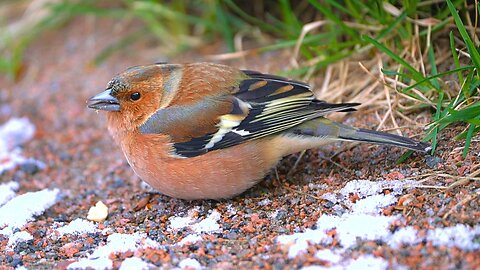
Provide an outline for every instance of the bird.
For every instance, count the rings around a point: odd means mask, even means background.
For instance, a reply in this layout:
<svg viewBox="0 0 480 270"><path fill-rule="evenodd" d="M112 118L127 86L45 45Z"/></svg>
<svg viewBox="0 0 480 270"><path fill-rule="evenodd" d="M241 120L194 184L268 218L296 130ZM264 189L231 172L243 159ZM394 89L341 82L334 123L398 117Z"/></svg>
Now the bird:
<svg viewBox="0 0 480 270"><path fill-rule="evenodd" d="M317 99L307 83L250 70L243 70L220 64L200 62L196 63L174 64L160 63L131 67L113 77L105 90L87 100L87 107L107 112L107 125L114 142L118 144L136 175L155 189L165 195L186 200L212 199L217 200L232 198L258 183L284 156L337 141L353 141L395 146L425 153L431 150L430 144L393 134L348 126L325 118L327 114L335 112L352 112L359 103L330 103Z"/></svg>

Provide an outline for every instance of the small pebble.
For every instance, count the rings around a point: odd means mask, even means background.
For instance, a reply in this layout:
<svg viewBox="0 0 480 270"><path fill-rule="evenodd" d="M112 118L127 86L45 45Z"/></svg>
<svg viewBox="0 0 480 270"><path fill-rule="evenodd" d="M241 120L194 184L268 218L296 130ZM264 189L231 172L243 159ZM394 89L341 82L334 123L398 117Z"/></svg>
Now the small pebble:
<svg viewBox="0 0 480 270"><path fill-rule="evenodd" d="M101 222L105 220L107 218L108 214L108 208L102 201L98 201L96 205L90 208L87 217L87 219L93 221Z"/></svg>
<svg viewBox="0 0 480 270"><path fill-rule="evenodd" d="M444 162L440 157L427 155L425 159L426 164L428 167L432 169L437 167L438 165Z"/></svg>

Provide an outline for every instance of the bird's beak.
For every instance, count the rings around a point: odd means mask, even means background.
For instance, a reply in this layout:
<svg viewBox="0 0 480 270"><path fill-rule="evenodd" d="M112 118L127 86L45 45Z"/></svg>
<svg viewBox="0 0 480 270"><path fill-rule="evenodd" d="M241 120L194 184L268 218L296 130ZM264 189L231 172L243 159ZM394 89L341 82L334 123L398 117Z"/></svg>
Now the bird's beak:
<svg viewBox="0 0 480 270"><path fill-rule="evenodd" d="M111 95L111 91L112 90L108 89L90 98L87 102L87 106L90 108L98 110L112 111L116 111L116 112L120 111L120 107L119 100L115 97Z"/></svg>

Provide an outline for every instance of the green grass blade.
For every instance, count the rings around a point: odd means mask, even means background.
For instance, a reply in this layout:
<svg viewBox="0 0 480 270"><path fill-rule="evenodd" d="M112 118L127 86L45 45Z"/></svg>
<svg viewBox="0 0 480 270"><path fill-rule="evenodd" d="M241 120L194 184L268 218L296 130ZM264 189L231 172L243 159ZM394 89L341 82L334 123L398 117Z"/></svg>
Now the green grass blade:
<svg viewBox="0 0 480 270"><path fill-rule="evenodd" d="M271 24L265 23L264 21L252 16L246 12L241 9L234 1L230 0L223 0L223 2L239 16L247 22L257 26L261 28L263 30L267 32L273 32L277 34L282 35L283 33L284 32Z"/></svg>
<svg viewBox="0 0 480 270"><path fill-rule="evenodd" d="M465 142L465 146L463 150L463 156L464 158L467 156L471 142L472 138L474 134L475 128L476 130L476 125L472 124L470 124L466 135Z"/></svg>
<svg viewBox="0 0 480 270"><path fill-rule="evenodd" d="M300 31L302 27L300 23L293 12L293 11L290 5L290 1L288 0L280 0L279 2L280 8L284 22L284 23L287 28L292 34L300 32Z"/></svg>
<svg viewBox="0 0 480 270"><path fill-rule="evenodd" d="M436 89L440 91L443 91L440 86L440 84L436 77L434 76L438 75L438 72L435 57L433 46L433 44L430 44L427 54L431 67L431 72L432 76L428 76L432 79L429 80L435 88Z"/></svg>
<svg viewBox="0 0 480 270"><path fill-rule="evenodd" d="M395 61L403 66L409 71L411 72L411 75L413 79L417 82L425 80L425 77L407 62L392 51L382 44L380 43L376 40L368 36L363 36L363 39L372 44L378 49L385 53L386 54ZM434 87L430 82L429 80L428 83L430 87L434 88Z"/></svg>
<svg viewBox="0 0 480 270"><path fill-rule="evenodd" d="M454 64L457 70L460 66L460 63L458 54L456 50L454 37L452 31L449 32L450 47ZM464 80L463 75L461 71L458 71L457 74L459 82L460 86Z"/></svg>
<svg viewBox="0 0 480 270"><path fill-rule="evenodd" d="M473 66L463 66L465 67L461 67L450 70L427 77L426 78L407 87L402 89L401 92L404 93L423 84L436 78L444 77L450 74L454 73L458 73L464 71L470 70L471 72L475 67ZM406 74L404 74L393 71L386 71L382 70L383 73L387 75L397 75L402 76Z"/></svg>
<svg viewBox="0 0 480 270"><path fill-rule="evenodd" d="M333 13L333 11L322 4L318 1L314 0L309 0L309 3L313 5L316 8L323 14L325 15L325 17L331 21L342 30L350 37L356 40L359 40L359 37L358 32L346 25L338 16Z"/></svg>
<svg viewBox="0 0 480 270"><path fill-rule="evenodd" d="M219 0L215 6L215 13L218 21L218 25L220 28L229 51L231 52L235 51L234 39L234 35L230 26L229 25L229 21L225 11L221 5Z"/></svg>
<svg viewBox="0 0 480 270"><path fill-rule="evenodd" d="M402 12L402 14L395 19L388 27L384 29L377 35L376 40L380 40L384 38L385 36L389 34L394 30L398 29L398 27L397 27L400 23L404 21L407 16L408 15L404 12Z"/></svg>
<svg viewBox="0 0 480 270"><path fill-rule="evenodd" d="M467 32L465 27L455 7L450 0L447 0L447 4L453 17L458 30L464 41L466 45L472 60L477 69L477 73L480 69L480 54L476 48L472 40Z"/></svg>

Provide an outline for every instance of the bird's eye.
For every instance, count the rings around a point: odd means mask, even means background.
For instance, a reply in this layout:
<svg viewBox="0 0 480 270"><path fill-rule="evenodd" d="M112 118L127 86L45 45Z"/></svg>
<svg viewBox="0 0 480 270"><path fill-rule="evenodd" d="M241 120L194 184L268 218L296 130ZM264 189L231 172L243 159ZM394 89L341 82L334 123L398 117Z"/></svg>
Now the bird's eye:
<svg viewBox="0 0 480 270"><path fill-rule="evenodd" d="M141 96L139 92L135 92L131 94L130 97L131 100L135 101L139 100Z"/></svg>

